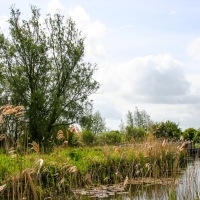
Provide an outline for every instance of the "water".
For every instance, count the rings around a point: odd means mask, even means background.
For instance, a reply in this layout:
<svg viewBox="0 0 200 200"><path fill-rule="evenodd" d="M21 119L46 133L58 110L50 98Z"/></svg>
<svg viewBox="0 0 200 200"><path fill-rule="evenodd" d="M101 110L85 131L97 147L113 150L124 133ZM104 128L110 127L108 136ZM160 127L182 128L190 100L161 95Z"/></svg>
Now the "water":
<svg viewBox="0 0 200 200"><path fill-rule="evenodd" d="M177 191L177 195L179 199L183 199L182 197L184 197L184 199L188 199L189 200L196 199L200 199L200 160L196 160L195 162L190 163L179 180L179 183L176 190Z"/></svg>

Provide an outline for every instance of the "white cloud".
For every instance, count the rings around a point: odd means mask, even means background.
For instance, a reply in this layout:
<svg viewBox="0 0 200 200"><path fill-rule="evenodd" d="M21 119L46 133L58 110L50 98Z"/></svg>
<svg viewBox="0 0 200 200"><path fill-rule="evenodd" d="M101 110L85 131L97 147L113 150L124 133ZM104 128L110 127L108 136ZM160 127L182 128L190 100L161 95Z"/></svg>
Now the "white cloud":
<svg viewBox="0 0 200 200"><path fill-rule="evenodd" d="M70 17L76 22L78 29L82 31L83 35L86 36L85 44L86 48L86 56L91 59L91 60L96 62L103 58L105 55L105 49L102 40L105 35L106 30L106 26L101 21L97 20L93 21L91 18L81 6L79 6L70 10L69 13Z"/></svg>
<svg viewBox="0 0 200 200"><path fill-rule="evenodd" d="M122 97L128 101L134 102L142 101L148 103L166 103L166 101L173 102L175 103L181 101L179 100L189 93L190 85L184 74L184 68L182 63L176 60L171 56L167 54L162 54L158 55L153 55L142 57L133 58L133 59L127 62L107 65L103 68L99 68L99 76L105 75L101 79L103 83L103 90L114 93Z"/></svg>
<svg viewBox="0 0 200 200"><path fill-rule="evenodd" d="M105 63L105 65L100 65L96 76L102 85L100 92L94 99L95 104L95 108L105 115L109 126L116 129L116 124L119 124L121 118L125 119L125 116L128 110L134 111L135 106L137 106L141 109L145 109L155 121L170 120L180 124L182 128L186 128L187 125L192 124L197 124L199 115L194 117L192 112L188 110L195 111L194 107L198 107L200 100L199 90L200 86L198 77L190 76L185 76L185 65L168 54L159 54L157 55L152 55L141 57L136 57L126 62L116 63ZM195 123L191 123L193 118ZM196 88L194 92L194 87Z"/></svg>
<svg viewBox="0 0 200 200"><path fill-rule="evenodd" d="M191 42L188 47L187 50L188 54L192 57L191 58L197 61L200 61L200 37L198 38L197 38L192 41Z"/></svg>
<svg viewBox="0 0 200 200"><path fill-rule="evenodd" d="M195 95L199 95L200 93L200 80L199 82L200 78L200 74L196 73L198 74L191 74L187 75L187 79L190 83L191 85L190 89L190 93L195 96Z"/></svg>
<svg viewBox="0 0 200 200"><path fill-rule="evenodd" d="M61 4L59 0L50 0L48 4L48 12L50 12L50 14L53 14L57 12L62 10L64 8L62 4Z"/></svg>

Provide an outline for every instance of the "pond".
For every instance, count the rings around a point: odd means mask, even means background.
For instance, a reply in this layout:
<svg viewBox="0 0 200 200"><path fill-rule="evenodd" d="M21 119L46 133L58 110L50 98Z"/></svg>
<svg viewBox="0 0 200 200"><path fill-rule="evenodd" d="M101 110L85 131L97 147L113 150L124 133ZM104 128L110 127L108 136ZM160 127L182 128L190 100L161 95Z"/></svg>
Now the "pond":
<svg viewBox="0 0 200 200"><path fill-rule="evenodd" d="M156 200L160 199L165 200L177 200L175 199L181 200L188 199L186 200L200 199L200 160L196 160L188 163L187 168L181 171L178 177L167 180L159 180L151 179L146 180L142 184L138 181L134 182L126 187L125 191L120 190L119 186L115 186L104 187L97 189L76 191L76 195L71 196L64 199L69 199L73 200L77 199L88 200L94 199L115 200Z"/></svg>

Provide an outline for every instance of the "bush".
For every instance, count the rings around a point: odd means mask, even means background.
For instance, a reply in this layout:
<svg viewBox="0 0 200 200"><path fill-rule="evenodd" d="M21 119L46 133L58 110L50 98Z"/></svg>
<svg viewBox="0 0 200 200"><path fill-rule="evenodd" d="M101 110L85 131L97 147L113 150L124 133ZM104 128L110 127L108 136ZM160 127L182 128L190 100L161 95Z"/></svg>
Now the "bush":
<svg viewBox="0 0 200 200"><path fill-rule="evenodd" d="M97 139L97 143L102 145L106 144L111 145L115 145L120 143L122 139L121 134L120 135L119 131L112 131L108 132L105 132L99 135Z"/></svg>
<svg viewBox="0 0 200 200"><path fill-rule="evenodd" d="M83 130L82 133L82 137L83 141L86 145L90 145L94 143L95 139L95 134L90 130Z"/></svg>
<svg viewBox="0 0 200 200"><path fill-rule="evenodd" d="M195 136L197 131L195 131L197 130L193 128L189 128L185 130L182 135L183 135L184 139L184 140L188 140L192 141Z"/></svg>
<svg viewBox="0 0 200 200"><path fill-rule="evenodd" d="M125 136L127 141L128 139L128 141L132 139L140 139L145 137L146 136L146 132L143 128L139 127L128 126L126 127L126 131Z"/></svg>
<svg viewBox="0 0 200 200"><path fill-rule="evenodd" d="M155 136L158 138L169 138L177 140L180 139L181 133L181 129L177 126L179 125L175 123L170 121L165 121L167 122L162 122L153 124L150 129L150 130L153 134Z"/></svg>
<svg viewBox="0 0 200 200"><path fill-rule="evenodd" d="M68 134L68 146L73 147L77 147L79 144L79 139L78 135L74 134L74 133L69 131Z"/></svg>

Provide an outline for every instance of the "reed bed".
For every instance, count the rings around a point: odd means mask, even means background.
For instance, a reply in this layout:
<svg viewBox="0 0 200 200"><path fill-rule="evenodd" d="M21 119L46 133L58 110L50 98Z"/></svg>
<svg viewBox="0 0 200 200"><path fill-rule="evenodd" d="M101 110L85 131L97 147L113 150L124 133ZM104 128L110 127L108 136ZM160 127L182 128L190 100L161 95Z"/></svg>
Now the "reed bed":
<svg viewBox="0 0 200 200"><path fill-rule="evenodd" d="M69 193L75 188L87 188L100 186L110 184L121 184L121 188L125 187L128 183L139 178L146 178L163 179L175 176L184 163L185 152L175 143L168 143L155 140L153 141L144 141L131 144L115 146L80 147L79 148L61 147L55 148L53 152L49 154L42 154L38 152L25 154L26 155L12 154L10 155L0 154L0 195L5 198L9 196L15 199L36 199L52 198L56 196ZM34 146L37 150L37 146L34 142Z"/></svg>

